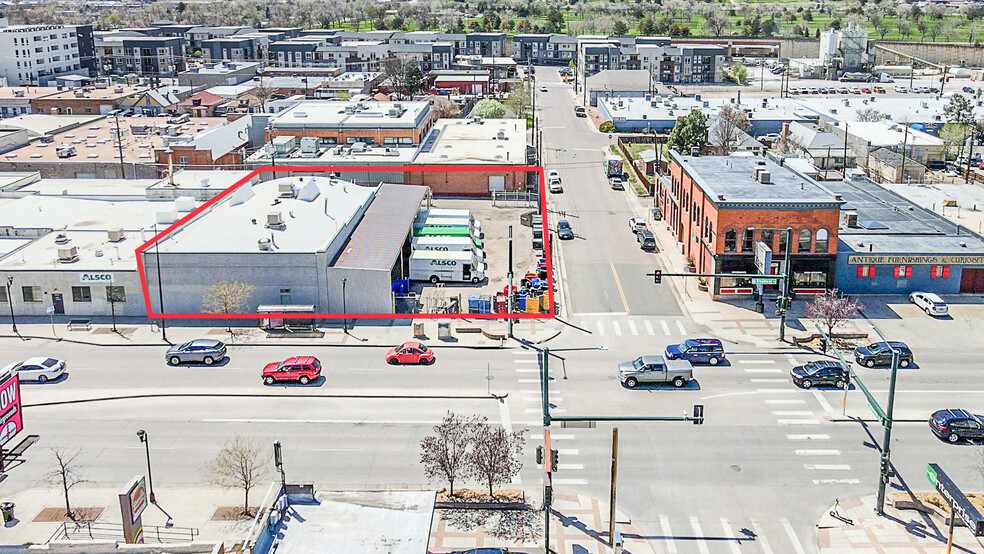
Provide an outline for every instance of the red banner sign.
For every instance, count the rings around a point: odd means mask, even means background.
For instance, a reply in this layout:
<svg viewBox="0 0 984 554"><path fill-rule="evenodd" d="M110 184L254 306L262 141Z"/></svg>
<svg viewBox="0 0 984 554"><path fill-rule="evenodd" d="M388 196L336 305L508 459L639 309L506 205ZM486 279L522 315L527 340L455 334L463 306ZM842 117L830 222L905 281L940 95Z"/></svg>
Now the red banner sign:
<svg viewBox="0 0 984 554"><path fill-rule="evenodd" d="M14 375L0 384L0 446L4 445L17 435L23 428L22 414L19 384L19 377Z"/></svg>

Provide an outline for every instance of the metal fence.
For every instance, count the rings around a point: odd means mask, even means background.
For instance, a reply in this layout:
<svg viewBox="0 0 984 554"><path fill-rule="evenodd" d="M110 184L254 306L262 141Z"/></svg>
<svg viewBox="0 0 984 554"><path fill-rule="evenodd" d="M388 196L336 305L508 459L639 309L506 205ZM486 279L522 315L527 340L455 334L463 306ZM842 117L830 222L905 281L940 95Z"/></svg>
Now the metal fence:
<svg viewBox="0 0 984 554"><path fill-rule="evenodd" d="M81 521L77 522L64 522L46 542L61 540L90 540L99 539L122 540L124 536L123 525L108 522ZM144 540L148 542L166 543L171 542L193 542L199 534L199 528L148 526L144 525L143 530Z"/></svg>
<svg viewBox="0 0 984 554"><path fill-rule="evenodd" d="M534 207L538 206L539 196L538 192L514 191L493 191L492 196L492 205L496 207Z"/></svg>

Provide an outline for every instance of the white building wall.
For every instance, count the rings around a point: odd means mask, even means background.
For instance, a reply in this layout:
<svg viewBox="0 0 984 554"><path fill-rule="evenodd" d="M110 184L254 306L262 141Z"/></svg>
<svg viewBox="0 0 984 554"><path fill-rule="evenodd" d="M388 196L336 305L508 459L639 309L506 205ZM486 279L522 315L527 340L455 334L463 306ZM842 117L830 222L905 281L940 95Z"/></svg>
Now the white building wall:
<svg viewBox="0 0 984 554"><path fill-rule="evenodd" d="M13 288L14 310L15 317L26 316L48 316L47 308L53 306L52 293L62 293L65 312L64 316L55 315L55 319L69 317L108 317L112 314L110 304L106 299L106 284L82 283L81 273L111 274L113 278L113 285L124 287L126 302L116 303L116 316L138 317L147 316L138 272L134 269L88 271L84 268L71 267L73 264L61 264L51 269L27 271L4 271L5 275L14 276ZM22 286L35 286L40 288L41 295L39 302L23 302ZM91 302L74 302L72 287L84 287L90 287ZM8 306L4 303L0 304L6 317ZM113 255L107 251L106 256Z"/></svg>
<svg viewBox="0 0 984 554"><path fill-rule="evenodd" d="M58 26L34 25L28 26L0 27L0 50L3 54L0 58L0 74L7 79L9 87L27 84L43 84L53 76L80 70L81 66L75 29Z"/></svg>

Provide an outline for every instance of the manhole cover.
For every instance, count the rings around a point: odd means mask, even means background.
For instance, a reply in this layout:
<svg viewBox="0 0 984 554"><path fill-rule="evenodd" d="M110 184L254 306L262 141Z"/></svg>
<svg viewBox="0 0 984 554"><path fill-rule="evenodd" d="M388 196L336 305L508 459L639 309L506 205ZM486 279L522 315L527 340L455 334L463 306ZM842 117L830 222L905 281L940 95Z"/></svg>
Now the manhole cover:
<svg viewBox="0 0 984 554"><path fill-rule="evenodd" d="M730 469L735 472L740 472L741 470L740 466L736 465L732 465L731 464Z"/></svg>
<svg viewBox="0 0 984 554"><path fill-rule="evenodd" d="M615 380L616 378L616 376L610 376L612 375L608 376L608 380Z"/></svg>

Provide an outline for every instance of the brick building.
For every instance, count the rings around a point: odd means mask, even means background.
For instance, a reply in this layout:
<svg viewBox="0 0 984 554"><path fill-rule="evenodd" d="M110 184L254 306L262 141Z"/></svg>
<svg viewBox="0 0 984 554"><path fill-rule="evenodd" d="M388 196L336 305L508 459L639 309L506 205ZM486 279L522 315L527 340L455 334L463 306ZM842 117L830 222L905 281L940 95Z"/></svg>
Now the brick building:
<svg viewBox="0 0 984 554"><path fill-rule="evenodd" d="M31 98L32 113L58 115L74 115L78 114L91 115L107 114L121 107L130 97L146 90L146 87L136 87L116 85L112 87L96 86L68 89L53 94Z"/></svg>
<svg viewBox="0 0 984 554"><path fill-rule="evenodd" d="M787 227L793 230L792 256L793 290L799 292L817 292L834 286L839 215L844 200L806 175L771 159L755 157L707 156L693 157L671 151L670 175L657 182L656 201L664 220L680 245L683 254L693 259L697 273L736 273L734 278L712 279L710 285L714 296L753 293L751 278L758 273L754 263L756 242L762 241L774 252L770 274L782 273Z"/></svg>

